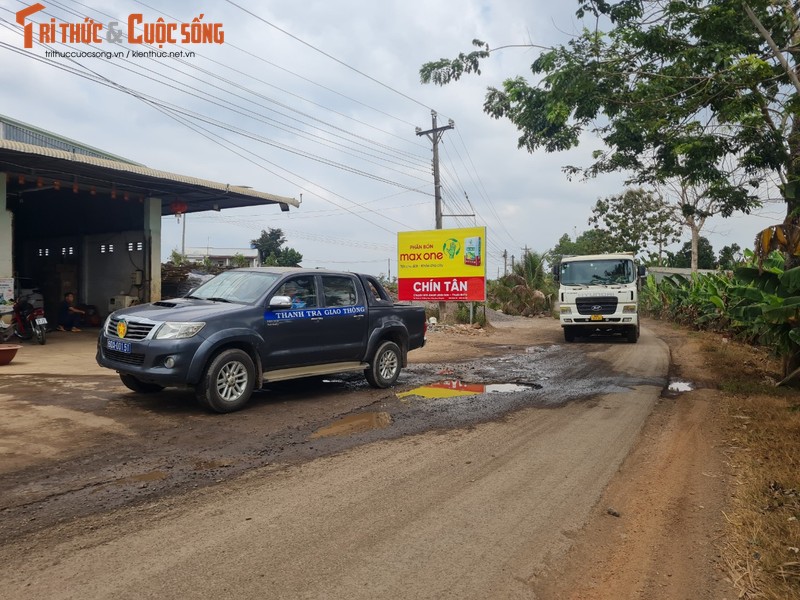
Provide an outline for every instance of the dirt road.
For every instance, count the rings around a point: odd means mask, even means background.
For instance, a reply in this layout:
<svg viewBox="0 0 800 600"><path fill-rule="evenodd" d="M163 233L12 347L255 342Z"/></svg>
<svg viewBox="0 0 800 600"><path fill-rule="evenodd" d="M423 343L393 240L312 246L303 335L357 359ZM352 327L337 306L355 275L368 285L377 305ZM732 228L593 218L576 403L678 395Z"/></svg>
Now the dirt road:
<svg viewBox="0 0 800 600"><path fill-rule="evenodd" d="M413 395L403 400L344 381L336 393L317 398L308 390L224 419L200 413L180 396L159 405L135 405L105 380L62 411L59 418L53 402L21 401L0 384L0 404L26 417L14 420L17 441L30 450L47 445L30 425L47 423L52 432L72 433L79 463L61 478L53 465L67 466L55 457L68 438L49 438L51 454L35 453L35 457L18 456L12 469L5 460L3 485L5 526L0 550L0 596L11 598L724 598L724 577L716 576L711 541L719 526L715 503L724 495L715 486L713 443L701 431L709 415L693 409L684 415L675 400L662 398L670 366L669 347L648 329L637 345L593 342L562 347L557 323L546 319L507 323L490 334L432 336L431 344L413 356L421 378L434 371L468 378L476 362L453 362L480 355L497 356L498 364L548 348L548 359L568 367L555 371L554 379L511 397L545 396L527 407L518 403L493 418L489 410L466 421L455 419L459 411ZM188 444L187 428L222 453L203 454L198 464L214 455L215 468L204 472L220 482L193 490L179 446ZM352 431L326 439L313 436L344 414L385 411L398 431L383 438L369 438L392 427ZM134 471L166 475L130 479L126 457L174 444L177 459L155 471L153 462L137 463ZM574 399L548 405L547 397L560 395L570 379L584 387ZM262 454L253 440L229 441L230 434L257 436L253 421L267 429L259 434ZM271 432L295 451L279 451L264 440ZM424 432L413 425L425 420L452 424Z"/></svg>

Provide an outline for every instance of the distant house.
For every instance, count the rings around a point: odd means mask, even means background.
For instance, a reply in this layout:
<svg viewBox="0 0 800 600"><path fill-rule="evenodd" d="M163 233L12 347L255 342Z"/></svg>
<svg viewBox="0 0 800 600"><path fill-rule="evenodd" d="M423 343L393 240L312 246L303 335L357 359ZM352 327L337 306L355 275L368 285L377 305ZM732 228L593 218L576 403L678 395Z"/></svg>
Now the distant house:
<svg viewBox="0 0 800 600"><path fill-rule="evenodd" d="M203 263L207 258L214 265L220 267L227 267L236 266L235 259L236 255L241 255L247 259L247 266L253 267L257 267L261 266L258 250L253 248L226 248L204 247L186 247L185 252L188 261L198 263Z"/></svg>

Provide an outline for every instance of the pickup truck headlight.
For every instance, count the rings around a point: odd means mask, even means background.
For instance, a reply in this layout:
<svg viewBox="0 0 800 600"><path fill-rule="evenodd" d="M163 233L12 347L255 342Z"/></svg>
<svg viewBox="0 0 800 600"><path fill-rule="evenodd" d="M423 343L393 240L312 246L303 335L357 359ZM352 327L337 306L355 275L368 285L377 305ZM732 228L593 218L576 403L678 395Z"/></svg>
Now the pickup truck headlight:
<svg viewBox="0 0 800 600"><path fill-rule="evenodd" d="M560 308L560 314L565 315L571 314L571 307L562 305Z"/></svg>
<svg viewBox="0 0 800 600"><path fill-rule="evenodd" d="M637 312L637 308L635 304L631 304L627 305L623 305L623 313L635 313Z"/></svg>
<svg viewBox="0 0 800 600"><path fill-rule="evenodd" d="M181 339L193 337L205 326L205 322L165 322L158 330L154 337L156 339Z"/></svg>

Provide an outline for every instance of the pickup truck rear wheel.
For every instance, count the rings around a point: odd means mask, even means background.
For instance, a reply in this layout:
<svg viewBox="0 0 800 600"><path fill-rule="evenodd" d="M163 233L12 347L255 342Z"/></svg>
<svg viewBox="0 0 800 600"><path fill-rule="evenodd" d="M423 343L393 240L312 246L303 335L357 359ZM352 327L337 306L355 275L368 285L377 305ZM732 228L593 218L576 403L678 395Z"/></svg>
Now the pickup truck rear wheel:
<svg viewBox="0 0 800 600"><path fill-rule="evenodd" d="M371 362L369 367L365 371L365 376L370 385L377 388L386 388L392 386L398 379L401 369L401 352L399 347L394 342L388 341L384 341L379 345Z"/></svg>
<svg viewBox="0 0 800 600"><path fill-rule="evenodd" d="M218 413L226 413L235 411L244 406L251 396L254 387L255 377L255 368L251 357L244 351L237 349L229 349L221 352L213 358L206 369L200 381L195 387L196 397L201 404Z"/></svg>
<svg viewBox="0 0 800 600"><path fill-rule="evenodd" d="M119 375L122 382L127 388L135 392L146 394L156 393L162 391L165 387L158 384L152 383L144 382L132 375L120 373Z"/></svg>

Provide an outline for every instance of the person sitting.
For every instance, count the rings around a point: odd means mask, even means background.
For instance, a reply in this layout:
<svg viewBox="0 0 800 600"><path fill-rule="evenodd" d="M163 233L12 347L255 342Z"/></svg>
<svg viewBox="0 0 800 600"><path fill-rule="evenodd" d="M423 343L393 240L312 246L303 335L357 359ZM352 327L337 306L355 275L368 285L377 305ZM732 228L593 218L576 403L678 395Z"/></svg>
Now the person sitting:
<svg viewBox="0 0 800 600"><path fill-rule="evenodd" d="M85 312L73 305L74 301L74 294L68 291L65 295L60 307L58 321L57 331L65 331L80 332L81 330L77 326Z"/></svg>
<svg viewBox="0 0 800 600"><path fill-rule="evenodd" d="M306 303L299 294L298 289L295 284L290 282L285 289L285 294L291 298L292 304L292 308L304 308L306 305Z"/></svg>

